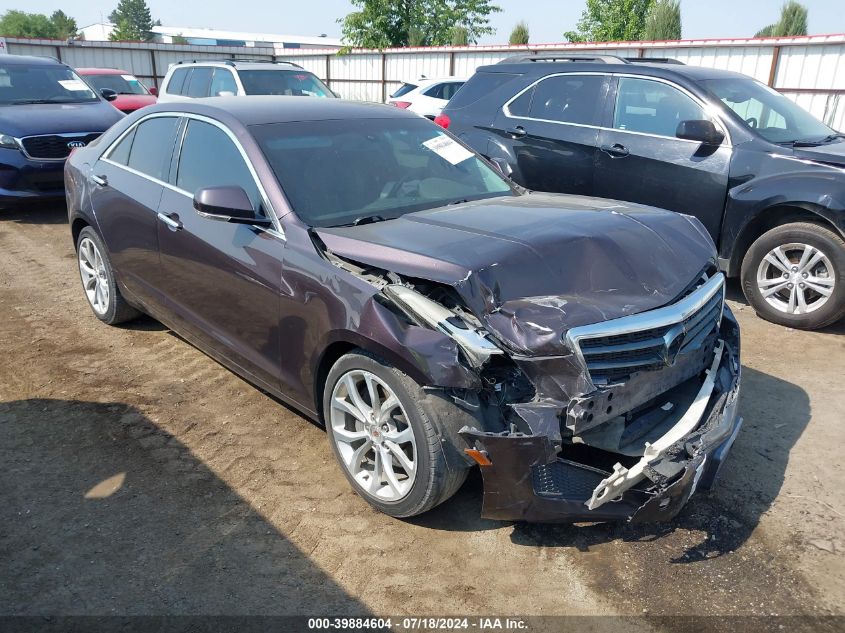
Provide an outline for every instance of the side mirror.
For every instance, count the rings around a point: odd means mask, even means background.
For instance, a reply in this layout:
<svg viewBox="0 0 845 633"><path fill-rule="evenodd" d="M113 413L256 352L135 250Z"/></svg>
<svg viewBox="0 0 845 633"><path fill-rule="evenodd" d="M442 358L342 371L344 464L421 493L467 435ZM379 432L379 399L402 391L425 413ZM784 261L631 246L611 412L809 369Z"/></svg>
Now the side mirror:
<svg viewBox="0 0 845 633"><path fill-rule="evenodd" d="M225 91L220 91L214 96L225 97L231 97L236 95L233 91L223 90Z"/></svg>
<svg viewBox="0 0 845 633"><path fill-rule="evenodd" d="M101 96L106 100L110 102L115 100L118 96L117 92L111 89L104 88L100 90Z"/></svg>
<svg viewBox="0 0 845 633"><path fill-rule="evenodd" d="M154 96L158 96L158 88L154 86L153 87L149 87L148 90L149 94L150 94Z"/></svg>
<svg viewBox="0 0 845 633"><path fill-rule="evenodd" d="M510 165L506 159L502 158L493 158L489 160L495 166L498 172L505 178L510 179L512 174L512 169Z"/></svg>
<svg viewBox="0 0 845 633"><path fill-rule="evenodd" d="M676 132L676 137L683 139L695 141L708 145L720 145L725 137L724 133L719 130L711 120L684 120L679 123Z"/></svg>
<svg viewBox="0 0 845 633"><path fill-rule="evenodd" d="M193 197L193 206L201 216L210 219L227 222L267 226L272 224L269 218L258 215L245 191L239 186L215 186L198 189Z"/></svg>

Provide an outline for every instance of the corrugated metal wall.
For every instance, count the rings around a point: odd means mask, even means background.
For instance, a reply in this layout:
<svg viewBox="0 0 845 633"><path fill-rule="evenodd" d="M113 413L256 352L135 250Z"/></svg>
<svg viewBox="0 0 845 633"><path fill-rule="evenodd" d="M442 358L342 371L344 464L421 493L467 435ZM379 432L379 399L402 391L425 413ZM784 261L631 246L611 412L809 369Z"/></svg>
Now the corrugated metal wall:
<svg viewBox="0 0 845 633"><path fill-rule="evenodd" d="M470 76L478 66L496 63L505 57L521 52L559 52L620 55L631 57L670 57L688 64L732 70L747 74L776 88L837 130L845 130L845 35L760 39L746 39L596 44L560 44L525 47L490 46L393 49L382 51L356 50L343 56L332 50L194 46L138 43L74 42L71 46L62 41L7 38L9 53L56 57L73 66L116 67L130 71L151 85L158 85L171 63L186 59L244 58L257 59L285 59L297 62L323 79L346 99L382 101L399 87L403 80L451 75Z"/></svg>

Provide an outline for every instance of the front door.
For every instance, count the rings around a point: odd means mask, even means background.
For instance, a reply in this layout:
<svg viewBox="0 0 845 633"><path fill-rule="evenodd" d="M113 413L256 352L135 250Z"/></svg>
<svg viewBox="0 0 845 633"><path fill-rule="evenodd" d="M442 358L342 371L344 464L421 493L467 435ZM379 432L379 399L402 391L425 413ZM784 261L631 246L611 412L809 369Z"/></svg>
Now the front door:
<svg viewBox="0 0 845 633"><path fill-rule="evenodd" d="M650 205L696 216L706 227L713 239L717 242L727 194L729 166L732 151L727 137L720 146L707 146L695 141L679 139L675 135L679 123L684 120L710 119L704 108L687 93L665 82L645 78L619 77L611 125L601 130L597 158L595 195L604 197Z"/></svg>
<svg viewBox="0 0 845 633"><path fill-rule="evenodd" d="M505 158L511 165L514 179L520 184L532 190L561 193L591 194L594 180L594 165L599 123L608 88L608 77L598 74L562 74L547 77L514 98L498 113L493 125L495 137L488 152L491 159ZM496 146L502 148L508 155L498 156Z"/></svg>
<svg viewBox="0 0 845 633"><path fill-rule="evenodd" d="M276 233L249 225L229 223L200 216L193 207L193 194L200 188L214 186L240 186L247 192L257 209L265 208L266 204L244 156L223 128L204 120L188 118L175 172L170 178L174 187L165 189L159 208L161 219L158 228L163 287L169 298L172 315L178 329L212 352L225 357L259 382L278 388L280 353L279 332L281 270L286 244Z"/></svg>
<svg viewBox="0 0 845 633"><path fill-rule="evenodd" d="M109 249L109 254L119 279L131 296L147 306L161 303L162 297L158 288L159 268L157 211L169 170L176 134L178 118L173 116L147 118L133 128L94 165L92 172L92 204L99 228Z"/></svg>

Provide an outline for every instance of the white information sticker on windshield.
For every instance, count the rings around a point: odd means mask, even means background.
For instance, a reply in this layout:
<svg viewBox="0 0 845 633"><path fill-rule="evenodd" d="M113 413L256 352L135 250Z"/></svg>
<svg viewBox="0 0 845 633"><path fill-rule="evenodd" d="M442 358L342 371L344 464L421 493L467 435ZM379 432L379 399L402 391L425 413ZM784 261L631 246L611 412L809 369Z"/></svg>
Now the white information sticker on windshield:
<svg viewBox="0 0 845 633"><path fill-rule="evenodd" d="M454 165L456 165L472 157L472 153L449 137L444 135L439 136L422 143L423 146L439 155L440 157Z"/></svg>
<svg viewBox="0 0 845 633"><path fill-rule="evenodd" d="M88 89L85 83L79 80L71 79L73 80L59 80L58 82L65 90L72 91L84 91L88 90Z"/></svg>

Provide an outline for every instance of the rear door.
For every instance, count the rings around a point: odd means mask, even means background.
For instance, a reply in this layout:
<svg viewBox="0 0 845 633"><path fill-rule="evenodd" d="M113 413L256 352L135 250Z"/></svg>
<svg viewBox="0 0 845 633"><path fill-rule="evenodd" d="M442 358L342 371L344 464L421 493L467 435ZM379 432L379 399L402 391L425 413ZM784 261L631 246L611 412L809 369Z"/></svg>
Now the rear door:
<svg viewBox="0 0 845 633"><path fill-rule="evenodd" d="M711 119L703 103L681 87L662 80L641 77L619 76L615 91L614 108L600 136L595 191L598 196L646 204L693 215L699 218L716 241L727 195L729 164L732 151L728 137L717 147L677 138L675 132L680 121Z"/></svg>
<svg viewBox="0 0 845 633"><path fill-rule="evenodd" d="M162 299L158 286L160 274L157 231L157 210L168 174L176 136L178 118L174 116L153 116L142 120L113 145L93 167L92 204L96 218L118 276L128 291L145 304L159 304Z"/></svg>
<svg viewBox="0 0 845 633"><path fill-rule="evenodd" d="M232 185L244 188L257 209L272 217L268 202L239 146L220 124L205 119L187 118L180 150L171 178L171 186L165 189L159 208L162 216L158 228L162 275L161 285L169 299L173 318L180 330L210 351L223 356L259 382L278 388L280 356L279 333L281 269L286 245L278 233L243 224L229 223L200 216L193 207L193 194L202 187Z"/></svg>
<svg viewBox="0 0 845 633"><path fill-rule="evenodd" d="M509 151L515 180L529 189L564 193L591 194L593 189L595 155L597 150L598 128L608 92L609 78L601 73L567 73L547 76L516 95L504 105L494 120L493 127L497 135L496 144L506 147Z"/></svg>

